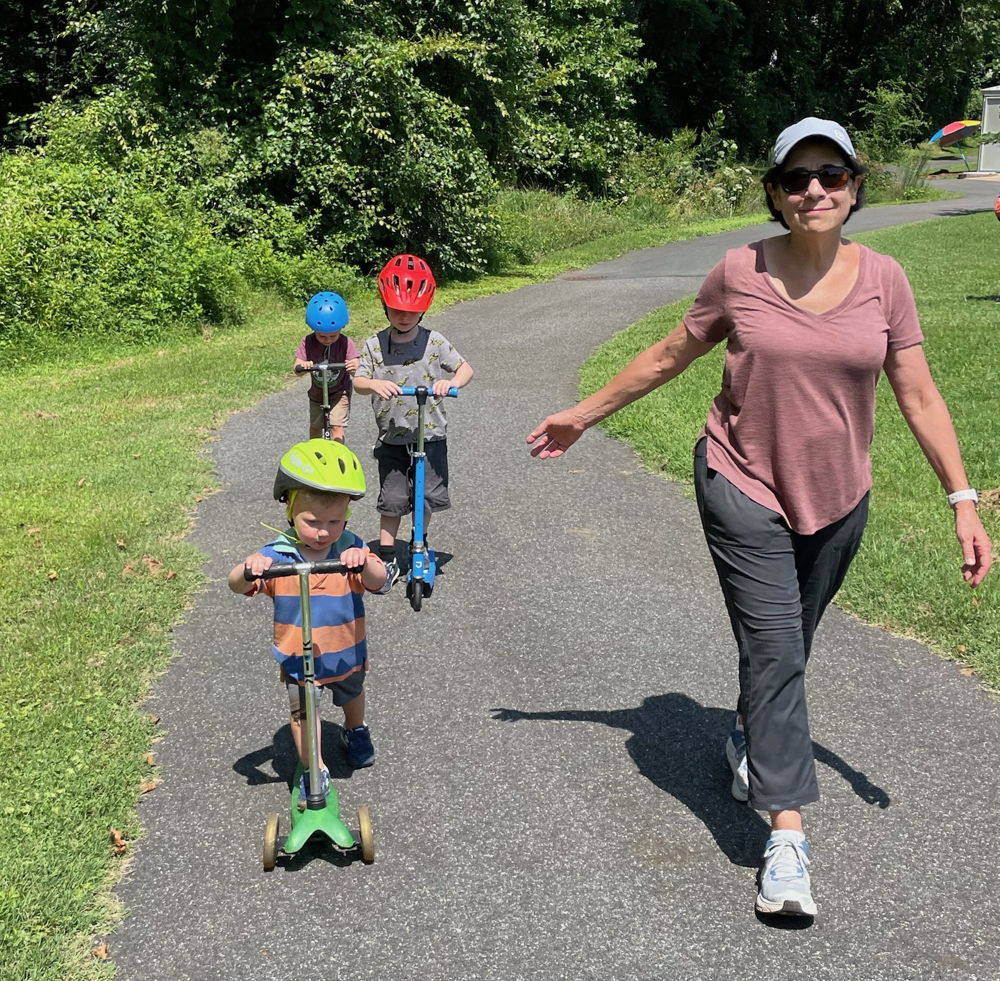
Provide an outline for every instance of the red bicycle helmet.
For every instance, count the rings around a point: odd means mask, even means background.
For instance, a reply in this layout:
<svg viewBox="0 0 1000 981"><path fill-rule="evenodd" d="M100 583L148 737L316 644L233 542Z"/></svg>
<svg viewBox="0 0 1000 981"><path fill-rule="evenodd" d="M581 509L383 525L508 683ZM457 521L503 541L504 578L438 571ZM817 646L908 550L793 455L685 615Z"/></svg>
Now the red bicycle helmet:
<svg viewBox="0 0 1000 981"><path fill-rule="evenodd" d="M418 312L426 312L431 305L436 287L435 279L427 263L419 257L411 254L400 254L389 260L384 267L378 277L378 289L381 297L386 306L396 309Z"/></svg>

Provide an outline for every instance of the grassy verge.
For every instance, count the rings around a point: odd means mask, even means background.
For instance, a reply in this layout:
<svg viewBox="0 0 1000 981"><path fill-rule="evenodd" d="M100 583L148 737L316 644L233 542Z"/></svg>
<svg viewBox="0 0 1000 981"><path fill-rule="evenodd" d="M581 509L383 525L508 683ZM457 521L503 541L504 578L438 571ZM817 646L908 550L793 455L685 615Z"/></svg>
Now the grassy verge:
<svg viewBox="0 0 1000 981"><path fill-rule="evenodd" d="M112 357L98 347L68 352L66 361L6 376L0 397L0 462L8 488L0 524L7 573L0 581L0 643L6 653L0 671L0 834L8 844L0 876L0 977L41 981L110 977L114 967L91 953L94 937L107 931L117 915L108 891L140 830L134 817L137 794L155 782L155 760L149 755L156 724L141 709L151 680L170 660L170 632L200 584L201 555L184 541L197 501L215 487L205 443L227 415L288 383L290 358L304 331L301 312L271 302L247 326ZM611 232L582 242L570 223L548 242L555 249L536 265L516 267L501 275L442 288L436 306L515 288L634 249L757 221L759 216L651 229L591 228L583 236ZM385 322L374 298L352 305L351 334L364 338Z"/></svg>
<svg viewBox="0 0 1000 981"><path fill-rule="evenodd" d="M954 537L953 522L939 485L909 432L884 378L878 389L877 431L872 450L874 473L871 516L863 547L838 598L838 604L866 621L921 640L937 651L975 669L989 688L1000 689L1000 586L995 574L974 593L959 578L960 555ZM985 525L995 541L1000 535L1000 492L995 488L1000 474L1000 443L995 432L1000 413L1000 392L996 385L995 339L1000 329L1000 294L994 248L979 248L969 243L995 241L998 233L994 216L982 214L857 235L857 239L899 259L914 286L926 338L926 352L939 386L952 411L970 477L993 501L982 508ZM609 432L634 446L649 466L683 482L692 480L691 448L720 382L723 353L720 347L690 367L683 376L612 417L605 425ZM633 356L673 328L691 302L686 300L657 312L608 341L588 362L582 374L581 390L587 395L603 384Z"/></svg>

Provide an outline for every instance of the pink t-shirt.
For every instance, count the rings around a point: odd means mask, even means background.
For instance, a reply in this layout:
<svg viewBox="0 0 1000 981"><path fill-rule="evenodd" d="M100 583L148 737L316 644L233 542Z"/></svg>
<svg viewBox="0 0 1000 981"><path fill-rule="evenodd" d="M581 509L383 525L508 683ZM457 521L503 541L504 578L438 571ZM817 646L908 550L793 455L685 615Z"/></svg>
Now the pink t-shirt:
<svg viewBox="0 0 1000 981"><path fill-rule="evenodd" d="M794 532L809 535L848 514L871 488L871 463L868 451L873 436L875 389L887 352L919 344L923 339L912 291L899 263L862 245L857 280L847 297L828 312L817 314L804 310L779 293L766 272L762 242L730 250L709 274L683 322L694 336L706 342L728 341L721 391L712 404L703 433L708 436L707 463L754 501L781 514Z"/></svg>

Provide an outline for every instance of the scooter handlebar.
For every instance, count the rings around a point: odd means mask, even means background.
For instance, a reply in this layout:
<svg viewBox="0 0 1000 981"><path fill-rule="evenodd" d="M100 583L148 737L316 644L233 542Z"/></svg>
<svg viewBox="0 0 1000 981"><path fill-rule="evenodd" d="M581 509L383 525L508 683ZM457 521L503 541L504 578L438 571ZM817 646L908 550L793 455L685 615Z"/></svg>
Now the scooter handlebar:
<svg viewBox="0 0 1000 981"><path fill-rule="evenodd" d="M307 368L301 365L295 365L294 370L295 374L312 373L326 371L330 371L342 369L346 367L346 363L325 362L315 363L311 368Z"/></svg>
<svg viewBox="0 0 1000 981"><path fill-rule="evenodd" d="M253 581L257 579L270 579L305 574L322 574L335 573L346 574L353 570L338 560L324 560L316 562L301 562L277 563L262 572L259 576L254 574L248 567L244 567L244 578L248 581Z"/></svg>
<svg viewBox="0 0 1000 981"><path fill-rule="evenodd" d="M401 386L401 394L405 396L414 396L418 394L419 388L423 388L428 396L433 396L432 389L425 386ZM451 387L447 393L447 397L457 398L460 390L456 387Z"/></svg>

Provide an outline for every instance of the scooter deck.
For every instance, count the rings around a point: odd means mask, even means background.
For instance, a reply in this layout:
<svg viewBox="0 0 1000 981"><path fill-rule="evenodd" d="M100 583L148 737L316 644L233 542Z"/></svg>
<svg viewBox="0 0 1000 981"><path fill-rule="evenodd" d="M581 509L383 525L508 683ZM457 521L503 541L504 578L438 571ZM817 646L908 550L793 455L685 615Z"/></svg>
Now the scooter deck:
<svg viewBox="0 0 1000 981"><path fill-rule="evenodd" d="M355 848L357 843L352 833L343 822L340 815L339 798L331 784L328 792L324 808L299 810L300 782L302 768L300 764L296 769L293 784L290 809L292 829L282 845L282 851L286 854L293 854L301 850L314 834L322 834L340 848L345 849Z"/></svg>

